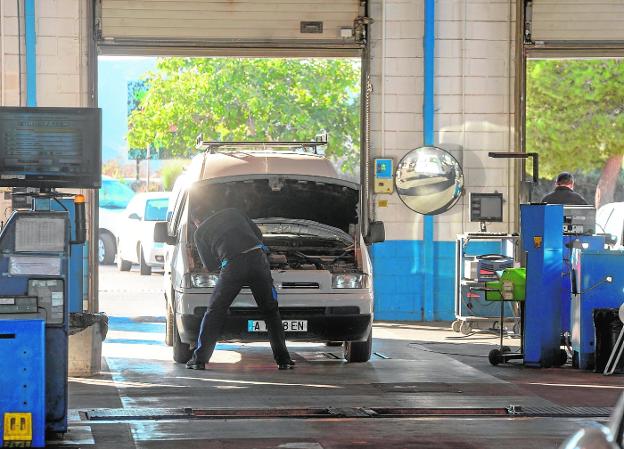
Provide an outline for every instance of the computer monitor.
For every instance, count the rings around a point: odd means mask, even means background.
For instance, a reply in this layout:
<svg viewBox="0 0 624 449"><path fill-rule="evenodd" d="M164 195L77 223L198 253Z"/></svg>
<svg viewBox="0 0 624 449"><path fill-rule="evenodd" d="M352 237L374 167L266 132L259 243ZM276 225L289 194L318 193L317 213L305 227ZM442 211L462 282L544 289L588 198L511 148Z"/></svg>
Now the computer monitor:
<svg viewBox="0 0 624 449"><path fill-rule="evenodd" d="M97 108L0 107L0 187L66 188L99 188L101 184L101 111Z"/></svg>
<svg viewBox="0 0 624 449"><path fill-rule="evenodd" d="M473 222L503 222L503 193L478 193L470 192L470 220Z"/></svg>

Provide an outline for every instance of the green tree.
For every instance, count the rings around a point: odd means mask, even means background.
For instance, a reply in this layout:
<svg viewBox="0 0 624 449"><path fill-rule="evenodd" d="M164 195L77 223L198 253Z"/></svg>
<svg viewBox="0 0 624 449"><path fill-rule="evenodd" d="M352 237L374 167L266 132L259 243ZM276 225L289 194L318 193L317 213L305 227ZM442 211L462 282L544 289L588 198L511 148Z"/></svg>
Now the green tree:
<svg viewBox="0 0 624 449"><path fill-rule="evenodd" d="M329 133L328 155L343 162L344 170L351 171L359 162L359 126L360 118L359 95L360 67L357 61L342 59L311 59L177 58L161 58L155 70L147 74L145 79L147 88L138 105L129 115L128 143L130 148L145 148L147 144L164 149L173 157L187 157L195 153L195 139L201 133L205 140L233 141L240 140L266 140L270 141L301 140L308 141L323 129Z"/></svg>
<svg viewBox="0 0 624 449"><path fill-rule="evenodd" d="M171 191L177 178L182 174L186 166L188 165L188 161L184 160L175 160L171 161L167 161L164 165L160 172L162 183L163 189L166 191Z"/></svg>
<svg viewBox="0 0 624 449"><path fill-rule="evenodd" d="M595 200L596 207L613 201L618 176L622 167L624 149L624 62L616 59L542 60L530 61L527 71L527 114L526 131L527 151L537 151L540 155L540 170L543 175L553 178L559 170L588 172L601 169L601 175L596 189Z"/></svg>

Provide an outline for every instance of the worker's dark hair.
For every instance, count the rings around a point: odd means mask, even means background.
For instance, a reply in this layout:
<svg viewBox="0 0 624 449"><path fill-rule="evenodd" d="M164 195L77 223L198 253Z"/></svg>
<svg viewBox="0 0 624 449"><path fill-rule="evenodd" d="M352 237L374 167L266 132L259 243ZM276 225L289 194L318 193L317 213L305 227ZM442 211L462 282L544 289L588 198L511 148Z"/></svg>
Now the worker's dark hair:
<svg viewBox="0 0 624 449"><path fill-rule="evenodd" d="M572 184L574 181L573 175L571 173L567 172L561 172L558 176L556 180L556 184L558 185L563 184Z"/></svg>

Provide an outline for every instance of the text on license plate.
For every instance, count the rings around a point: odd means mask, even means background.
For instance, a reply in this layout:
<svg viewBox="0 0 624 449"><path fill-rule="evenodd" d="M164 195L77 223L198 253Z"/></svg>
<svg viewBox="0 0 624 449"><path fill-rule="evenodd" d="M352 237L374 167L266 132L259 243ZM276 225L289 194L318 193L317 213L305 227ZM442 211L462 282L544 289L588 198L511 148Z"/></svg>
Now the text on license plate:
<svg viewBox="0 0 624 449"><path fill-rule="evenodd" d="M289 332L307 332L307 320L282 320L284 331ZM248 320L248 332L267 332L267 330L265 322L260 320Z"/></svg>

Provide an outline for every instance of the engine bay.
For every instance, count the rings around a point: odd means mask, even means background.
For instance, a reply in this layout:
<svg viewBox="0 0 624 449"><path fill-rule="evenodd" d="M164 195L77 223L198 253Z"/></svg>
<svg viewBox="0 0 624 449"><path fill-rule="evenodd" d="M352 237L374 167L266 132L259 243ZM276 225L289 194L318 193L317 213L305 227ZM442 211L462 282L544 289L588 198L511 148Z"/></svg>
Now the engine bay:
<svg viewBox="0 0 624 449"><path fill-rule="evenodd" d="M335 273L346 273L358 271L355 255L355 245L346 245L342 242L315 237L287 236L265 236L265 244L271 249L268 257L272 270L325 270Z"/></svg>
<svg viewBox="0 0 624 449"><path fill-rule="evenodd" d="M264 242L270 251L268 257L272 270L326 270L332 273L350 273L358 271L356 257L356 248L354 244L347 245L342 241L313 236L271 235L265 235ZM201 267L202 263L197 250L193 244L192 251L193 262L196 267Z"/></svg>

